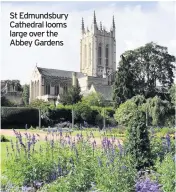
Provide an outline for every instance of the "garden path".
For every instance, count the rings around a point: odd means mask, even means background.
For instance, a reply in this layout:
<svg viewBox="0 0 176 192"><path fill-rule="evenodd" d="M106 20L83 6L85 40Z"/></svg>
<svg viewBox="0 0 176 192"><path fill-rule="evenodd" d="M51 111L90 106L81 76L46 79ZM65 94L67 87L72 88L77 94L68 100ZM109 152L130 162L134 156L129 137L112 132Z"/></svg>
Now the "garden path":
<svg viewBox="0 0 176 192"><path fill-rule="evenodd" d="M1 129L0 135L1 133L1 135L10 136L15 136L15 135L12 129ZM43 132L31 131L28 130L27 132L33 134L38 134L40 139L41 140L45 140L45 138L47 134L48 133ZM96 141L96 145L99 146L101 145L102 139L103 138L98 137L92 138L91 136L90 141L90 142L94 143L92 142ZM114 144L117 144L118 145L120 141L120 144L123 144L123 140L121 139L116 138L114 142ZM25 132L24 130L22 131L20 131L18 129L18 132L20 132L23 136ZM76 141L76 136L71 136L71 139L73 140L75 139ZM64 132L63 136L63 138L65 134Z"/></svg>

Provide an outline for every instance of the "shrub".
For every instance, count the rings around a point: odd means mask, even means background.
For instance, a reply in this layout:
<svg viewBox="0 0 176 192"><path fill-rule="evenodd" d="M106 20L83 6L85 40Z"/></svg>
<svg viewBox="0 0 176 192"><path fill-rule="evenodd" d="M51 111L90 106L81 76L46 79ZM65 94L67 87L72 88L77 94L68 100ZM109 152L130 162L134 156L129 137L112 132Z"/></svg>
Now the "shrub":
<svg viewBox="0 0 176 192"><path fill-rule="evenodd" d="M145 124L145 114L141 111L135 111L129 123L127 133L127 142L126 146L127 148L127 152L131 154L137 169L142 169L151 165L151 158L150 143L148 130Z"/></svg>
<svg viewBox="0 0 176 192"><path fill-rule="evenodd" d="M39 114L38 110L33 108L17 107L2 107L1 110L1 116L2 128L4 124L5 125L22 125L24 126L26 124L33 125L37 125L38 123L39 118Z"/></svg>
<svg viewBox="0 0 176 192"><path fill-rule="evenodd" d="M9 142L9 140L3 135L1 135L1 142Z"/></svg>
<svg viewBox="0 0 176 192"><path fill-rule="evenodd" d="M167 154L164 158L164 159L161 163L159 158L156 164L156 167L157 171L159 174L159 179L158 177L160 184L161 182L162 186L163 191L170 192L176 191L175 190L175 186L176 188L175 181L175 157L171 154Z"/></svg>
<svg viewBox="0 0 176 192"><path fill-rule="evenodd" d="M137 105L133 102L134 101L128 100L127 101L119 106L119 108L117 108L117 109L114 116L115 120L121 125L128 125L128 123L133 115L134 111L138 110L137 109Z"/></svg>
<svg viewBox="0 0 176 192"><path fill-rule="evenodd" d="M72 112L70 108L66 107L56 107L58 108L51 110L50 108L48 111L48 118L54 121L58 122L65 121L70 121L71 123L72 117Z"/></svg>
<svg viewBox="0 0 176 192"><path fill-rule="evenodd" d="M167 153L172 153L174 156L175 150L175 145L174 140L168 135L164 135L166 136L159 138L161 137L153 136L151 137L150 142L151 153L153 161L156 161L158 157L162 161L164 159L165 155L169 154Z"/></svg>
<svg viewBox="0 0 176 192"><path fill-rule="evenodd" d="M79 121L77 122L81 122L85 121L89 123L92 121L92 111L91 107L87 105L80 102L74 105L74 110L75 120Z"/></svg>

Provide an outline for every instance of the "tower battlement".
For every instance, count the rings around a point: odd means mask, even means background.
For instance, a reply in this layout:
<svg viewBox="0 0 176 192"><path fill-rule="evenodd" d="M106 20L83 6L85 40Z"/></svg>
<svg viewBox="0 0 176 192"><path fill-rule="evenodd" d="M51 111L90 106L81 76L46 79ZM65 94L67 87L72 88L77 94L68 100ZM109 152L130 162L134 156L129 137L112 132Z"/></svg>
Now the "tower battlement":
<svg viewBox="0 0 176 192"><path fill-rule="evenodd" d="M96 16L95 12L94 10L93 20L92 24L89 30L88 26L85 30L84 21L82 17L82 22L81 29L82 37L80 43L80 71L90 76L103 77L112 73L116 70L116 49L115 28L115 24L114 17L113 15L112 22L112 26L110 30L109 31L103 26L101 21L99 27L97 23Z"/></svg>

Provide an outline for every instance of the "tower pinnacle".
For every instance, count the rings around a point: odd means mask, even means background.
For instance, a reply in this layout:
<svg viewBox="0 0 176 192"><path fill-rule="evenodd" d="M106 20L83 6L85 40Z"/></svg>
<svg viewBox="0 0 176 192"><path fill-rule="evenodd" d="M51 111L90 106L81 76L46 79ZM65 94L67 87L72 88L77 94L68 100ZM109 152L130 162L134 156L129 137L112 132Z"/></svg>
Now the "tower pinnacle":
<svg viewBox="0 0 176 192"><path fill-rule="evenodd" d="M96 15L94 10L94 14L93 23L96 24L97 24L96 21Z"/></svg>
<svg viewBox="0 0 176 192"><path fill-rule="evenodd" d="M115 23L114 16L113 14L113 18L112 25L114 29L115 27Z"/></svg>
<svg viewBox="0 0 176 192"><path fill-rule="evenodd" d="M82 17L82 29L83 33L85 30L84 25L84 21Z"/></svg>
<svg viewBox="0 0 176 192"><path fill-rule="evenodd" d="M102 22L100 22L100 30L102 30Z"/></svg>

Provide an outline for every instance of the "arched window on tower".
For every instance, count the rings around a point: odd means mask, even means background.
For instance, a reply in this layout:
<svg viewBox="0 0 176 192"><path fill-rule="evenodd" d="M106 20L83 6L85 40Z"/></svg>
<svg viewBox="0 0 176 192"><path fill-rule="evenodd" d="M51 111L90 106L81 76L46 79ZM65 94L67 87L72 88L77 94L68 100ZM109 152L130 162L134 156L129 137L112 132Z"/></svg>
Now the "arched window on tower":
<svg viewBox="0 0 176 192"><path fill-rule="evenodd" d="M91 43L89 43L89 64L91 64Z"/></svg>
<svg viewBox="0 0 176 192"><path fill-rule="evenodd" d="M106 45L105 54L105 59L106 65L108 68L109 62L109 47L110 46Z"/></svg>
<svg viewBox="0 0 176 192"><path fill-rule="evenodd" d="M101 65L102 63L102 47L101 42L98 47L98 65Z"/></svg>
<svg viewBox="0 0 176 192"><path fill-rule="evenodd" d="M85 58L85 65L83 66L87 66L87 46L85 44L84 48L84 52L85 56L84 60Z"/></svg>

